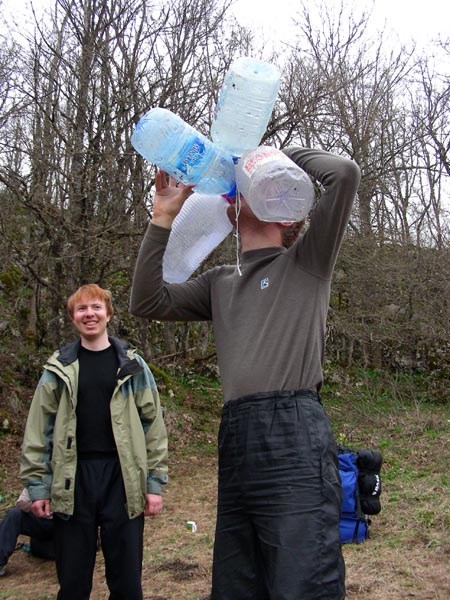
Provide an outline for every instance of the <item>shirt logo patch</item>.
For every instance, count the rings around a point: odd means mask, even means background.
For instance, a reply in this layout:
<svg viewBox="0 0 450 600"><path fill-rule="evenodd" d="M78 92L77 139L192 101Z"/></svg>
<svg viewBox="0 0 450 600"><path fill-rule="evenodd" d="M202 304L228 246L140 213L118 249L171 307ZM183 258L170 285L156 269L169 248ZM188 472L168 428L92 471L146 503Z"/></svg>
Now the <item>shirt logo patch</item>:
<svg viewBox="0 0 450 600"><path fill-rule="evenodd" d="M260 288L261 290L269 287L269 278L267 277L260 281Z"/></svg>

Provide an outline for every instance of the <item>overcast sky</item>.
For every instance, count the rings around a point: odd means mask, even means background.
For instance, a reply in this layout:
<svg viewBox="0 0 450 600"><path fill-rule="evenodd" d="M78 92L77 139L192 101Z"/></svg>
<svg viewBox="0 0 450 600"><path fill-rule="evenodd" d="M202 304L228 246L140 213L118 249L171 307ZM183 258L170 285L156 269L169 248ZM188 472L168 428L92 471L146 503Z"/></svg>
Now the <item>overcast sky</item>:
<svg viewBox="0 0 450 600"><path fill-rule="evenodd" d="M421 45L440 35L444 39L450 37L450 0L352 0L346 0L343 5L347 9L354 4L357 10L364 7L371 8L373 5L372 21L375 29L392 31L394 38L397 34L401 42L407 43L413 39ZM299 0L235 0L233 12L241 24L262 29L265 36L281 39L285 39L292 19L298 10L300 4ZM340 0L327 0L327 6L340 6ZM316 3L311 2L311 7Z"/></svg>
<svg viewBox="0 0 450 600"><path fill-rule="evenodd" d="M422 46L428 41L439 36L443 39L450 37L450 0L344 0L344 6L347 11L353 4L357 12L363 7L373 7L373 14L371 21L376 30L385 29L391 41L398 35L401 42L407 43L413 39ZM300 0L234 0L233 11L240 23L253 28L261 32L266 40L272 39L275 43L281 40L289 40L289 34L292 23L292 19L296 14L300 5ZM6 14L12 14L16 16L16 21L20 23L22 19L19 15L30 15L30 5L32 1L35 7L50 6L54 5L54 0L0 0L0 5ZM326 0L327 7L337 6L341 5L341 0ZM311 8L315 5L315 1L311 0Z"/></svg>

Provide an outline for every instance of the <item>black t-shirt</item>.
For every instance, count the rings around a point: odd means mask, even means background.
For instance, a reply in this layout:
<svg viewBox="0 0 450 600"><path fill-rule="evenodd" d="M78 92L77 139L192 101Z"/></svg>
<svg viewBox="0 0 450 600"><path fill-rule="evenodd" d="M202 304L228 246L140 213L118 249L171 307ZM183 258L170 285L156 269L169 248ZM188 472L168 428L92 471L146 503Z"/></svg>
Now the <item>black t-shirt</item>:
<svg viewBox="0 0 450 600"><path fill-rule="evenodd" d="M76 412L77 418L77 427L76 434L78 455L83 456L115 454L117 451L112 429L110 406L111 399L116 383L116 377L118 366L118 361L115 349L111 346L101 351L91 351L81 347L79 353L79 370L78 391Z"/></svg>

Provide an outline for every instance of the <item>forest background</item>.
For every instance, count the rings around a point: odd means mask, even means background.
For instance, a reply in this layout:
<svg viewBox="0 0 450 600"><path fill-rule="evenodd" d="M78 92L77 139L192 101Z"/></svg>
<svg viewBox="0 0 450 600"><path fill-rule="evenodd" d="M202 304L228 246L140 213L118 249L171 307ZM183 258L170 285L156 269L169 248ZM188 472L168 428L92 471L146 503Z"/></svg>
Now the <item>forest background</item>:
<svg viewBox="0 0 450 600"><path fill-rule="evenodd" d="M155 169L134 151L129 139L138 120L149 109L158 105L169 109L207 135L219 89L232 60L243 55L263 58L279 66L283 78L278 99L262 143L282 148L294 144L320 148L352 158L361 167L362 181L333 279L327 336L326 384L350 390L375 389L372 377L385 382L379 397L394 399L396 409L412 400L438 416L440 436L449 424L441 417L447 404L450 363L449 315L450 165L450 38L436 40L426 53L412 45L392 46L383 31L373 30L370 13L341 6L337 12L324 3L299 3L293 36L274 51L233 18L230 0L175 0L165 3L136 0L56 0L47 13L18 37L2 27L0 36L0 426L4 436L21 436L29 403L46 356L74 334L65 313L65 298L84 282L95 282L112 290L116 311L111 331L136 347L151 365L169 403L177 386L201 376L217 378L213 334L209 323L150 323L130 316L128 306L131 279L139 246L151 215ZM199 269L235 260L236 242L231 235ZM407 380L410 393L399 393L401 382ZM214 386L215 418L220 403ZM168 429L178 427L174 416Z"/></svg>
<svg viewBox="0 0 450 600"><path fill-rule="evenodd" d="M130 283L138 248L149 219L155 170L131 147L130 138L137 120L154 105L168 108L208 135L217 95L230 62L239 55L259 56L278 65L283 75L279 97L262 143L281 148L291 144L318 147L353 158L361 167L362 181L333 281L326 359L340 364L420 372L429 378L430 394L439 393L439 381L448 374L450 155L450 39L437 41L426 55L412 46L391 47L379 30L371 35L370 14L348 10L332 11L323 2L320 21L314 19L306 3L298 5L296 36L270 55L248 28L241 27L230 13L230 1L179 0L166 4L129 0L57 0L51 10L30 29L24 28L21 39L3 32L0 37L0 203L0 346L2 407L25 401L19 386L35 382L44 356L73 333L65 315L65 298L82 283L94 281L112 290L116 305L115 332L137 346L148 361L184 358L203 360L215 351L209 324L147 323L128 314ZM200 268L235 259L235 240L231 237Z"/></svg>
<svg viewBox="0 0 450 600"><path fill-rule="evenodd" d="M265 58L279 66L283 77L278 100L262 143L281 148L291 144L318 147L350 157L361 166L362 180L333 281L327 340L327 362L349 368L355 366L426 376L430 401L446 401L450 351L448 331L449 302L450 112L450 39L436 41L426 55L412 46L391 47L379 31L372 32L369 12L357 13L342 6L337 12L320 3L318 22L304 2L295 17L297 35L277 51L269 51L248 28L240 26L230 12L231 2L215 0L179 0L166 4L129 0L57 0L52 8L19 38L2 30L0 37L0 326L0 414L7 427L19 427L18 416L26 409L45 356L73 334L65 313L65 298L82 283L94 281L112 290L117 311L112 331L136 346L150 363L215 362L210 323L147 323L128 314L130 283L139 245L151 214L155 169L134 151L129 140L138 119L153 106L167 107L207 135L218 92L231 61L242 54ZM234 260L236 242L231 236L200 268Z"/></svg>

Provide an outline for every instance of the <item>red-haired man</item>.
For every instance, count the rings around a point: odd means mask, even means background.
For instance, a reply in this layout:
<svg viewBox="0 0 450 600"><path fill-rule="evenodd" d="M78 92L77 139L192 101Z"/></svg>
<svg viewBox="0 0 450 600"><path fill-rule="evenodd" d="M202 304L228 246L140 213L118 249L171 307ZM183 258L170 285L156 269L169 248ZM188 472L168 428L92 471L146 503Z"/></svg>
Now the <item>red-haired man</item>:
<svg viewBox="0 0 450 600"><path fill-rule="evenodd" d="M30 494L34 515L45 518L53 514L57 573L60 585L58 600L84 600L90 597L99 528L105 562L106 580L114 600L142 600L141 572L142 568L144 515L155 516L162 508L161 488L167 481L167 437L156 384L148 366L127 344L109 335L107 327L114 312L110 292L94 284L81 286L69 299L67 305L69 316L79 335L79 340L64 346L49 358L33 398L25 431L21 464L21 477Z"/></svg>

